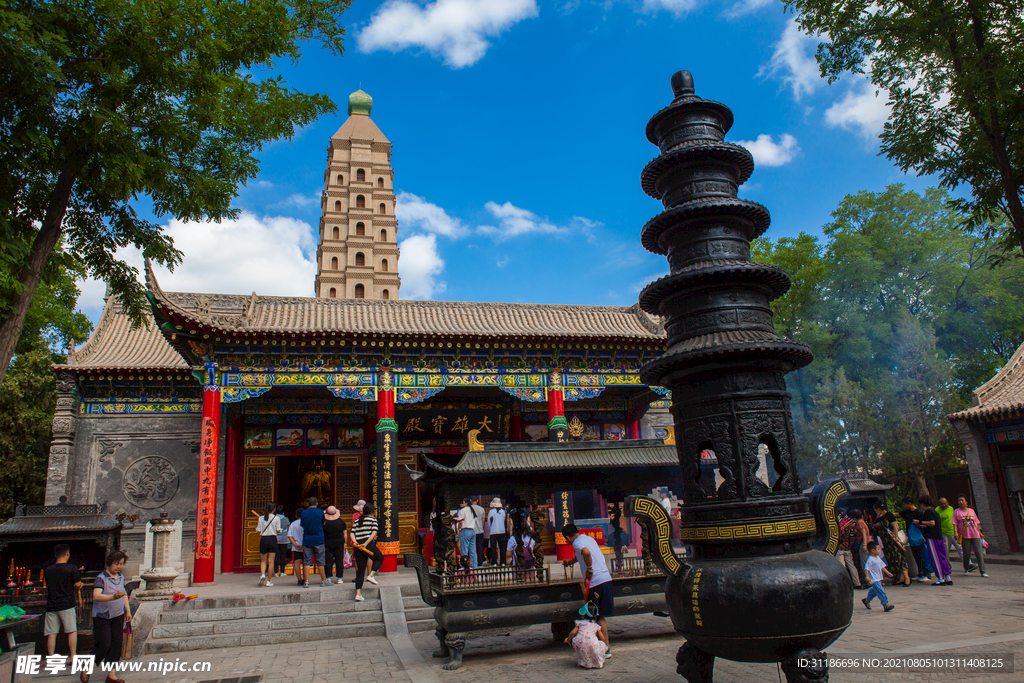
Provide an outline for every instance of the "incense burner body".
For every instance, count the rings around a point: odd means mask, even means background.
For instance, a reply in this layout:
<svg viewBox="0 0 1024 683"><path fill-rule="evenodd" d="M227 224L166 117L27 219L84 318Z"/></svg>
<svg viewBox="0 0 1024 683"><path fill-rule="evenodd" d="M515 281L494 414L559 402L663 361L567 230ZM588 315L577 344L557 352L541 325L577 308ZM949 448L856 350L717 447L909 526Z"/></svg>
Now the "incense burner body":
<svg viewBox="0 0 1024 683"><path fill-rule="evenodd" d="M725 104L697 97L689 72L679 72L672 77L674 100L650 119L645 135L661 152L645 167L640 180L645 193L662 202L665 209L645 225L640 238L648 250L666 256L671 272L647 286L640 295L640 307L664 320L667 339L665 352L642 368L644 383L671 389L675 439L683 481L680 540L693 548L693 557L685 562L671 552L668 517L655 501L631 497L626 509L643 521L658 542L657 560L669 576L666 599L676 628L688 640L677 655L678 671L692 682L711 680L714 657L743 661L780 662L791 681L825 680L828 671L818 666L820 651L841 635L852 619L852 584L834 557L811 549L817 524L799 482L785 374L813 361L808 346L776 336L770 303L787 292L791 282L784 270L750 260L750 243L770 227L770 214L764 206L738 197L738 188L750 178L755 164L748 150L724 140L734 116Z"/></svg>

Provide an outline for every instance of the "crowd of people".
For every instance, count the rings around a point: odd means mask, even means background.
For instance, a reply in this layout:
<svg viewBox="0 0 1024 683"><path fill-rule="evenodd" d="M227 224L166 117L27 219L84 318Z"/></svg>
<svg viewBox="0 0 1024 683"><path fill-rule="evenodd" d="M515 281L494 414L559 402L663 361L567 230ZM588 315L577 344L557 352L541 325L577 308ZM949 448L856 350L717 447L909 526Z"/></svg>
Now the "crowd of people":
<svg viewBox="0 0 1024 683"><path fill-rule="evenodd" d="M953 570L949 562L949 552L954 549L961 560L964 577L980 569L980 577L988 577L985 566L984 553L987 546L977 513L971 508L966 495L958 496L955 508L943 497L936 506L928 495L916 499L905 497L898 515L886 509L884 501L876 500L867 511L848 509L840 520L840 538L836 557L844 564L855 589L870 591L861 601L867 609L871 609L871 602L877 597L887 613L893 608L884 589L884 578L889 577L891 586L908 587L915 582L941 586L953 586Z"/></svg>
<svg viewBox="0 0 1024 683"><path fill-rule="evenodd" d="M257 585L263 587L273 587L273 578L284 578L289 559L299 586L309 587L311 577L314 573L319 577L321 586L342 584L345 567L356 566L355 601L363 601L362 588L365 582L378 583L375 577L383 562L383 555L377 547L378 526L373 505L361 500L354 506L350 528L336 506L330 504L325 510L320 508L316 497L312 497L297 507L296 519L290 520L284 513L284 507L271 502L266 505L264 514L259 517L256 530L260 537L261 576Z"/></svg>
<svg viewBox="0 0 1024 683"><path fill-rule="evenodd" d="M466 569L476 569L483 566L503 566L513 564L518 542L513 533L513 519L504 506L500 497L491 498L486 511L480 503L480 496L472 496L461 500L459 509L454 515L454 523L459 541L460 562ZM536 545L529 514L524 516L523 549L527 569L534 568L533 551Z"/></svg>

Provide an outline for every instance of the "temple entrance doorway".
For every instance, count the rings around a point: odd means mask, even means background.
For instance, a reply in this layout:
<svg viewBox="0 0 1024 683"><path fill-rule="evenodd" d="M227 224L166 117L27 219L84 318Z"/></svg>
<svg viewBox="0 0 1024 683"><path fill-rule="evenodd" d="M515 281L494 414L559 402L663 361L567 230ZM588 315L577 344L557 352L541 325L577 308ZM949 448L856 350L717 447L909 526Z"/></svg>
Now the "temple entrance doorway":
<svg viewBox="0 0 1024 683"><path fill-rule="evenodd" d="M337 506L346 522L350 521L354 505L361 499L368 499L368 451L364 449L341 450L332 449L328 452L247 455L244 459L244 471L241 482L244 521L241 525L241 569L246 570L259 566L259 537L256 531L258 516L263 513L268 501L284 506L284 513L293 521L302 502L315 495L323 508L332 504Z"/></svg>

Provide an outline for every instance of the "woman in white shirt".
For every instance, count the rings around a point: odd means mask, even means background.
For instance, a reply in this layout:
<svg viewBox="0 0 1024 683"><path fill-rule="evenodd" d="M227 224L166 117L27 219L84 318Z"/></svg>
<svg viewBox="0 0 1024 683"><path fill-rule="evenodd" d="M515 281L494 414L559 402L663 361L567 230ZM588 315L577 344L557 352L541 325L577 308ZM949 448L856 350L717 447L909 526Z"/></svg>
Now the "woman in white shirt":
<svg viewBox="0 0 1024 683"><path fill-rule="evenodd" d="M265 514L258 519L257 531L260 535L261 576L258 586L273 586L272 579L267 577L268 573L273 574L275 556L278 550L278 535L281 531L279 519L275 513L276 505L272 502L267 502L265 509Z"/></svg>
<svg viewBox="0 0 1024 683"><path fill-rule="evenodd" d="M461 503L459 512L457 518L459 525L460 551L463 557L470 557L471 568L476 569L478 566L478 560L476 550L475 514L469 499L464 499Z"/></svg>

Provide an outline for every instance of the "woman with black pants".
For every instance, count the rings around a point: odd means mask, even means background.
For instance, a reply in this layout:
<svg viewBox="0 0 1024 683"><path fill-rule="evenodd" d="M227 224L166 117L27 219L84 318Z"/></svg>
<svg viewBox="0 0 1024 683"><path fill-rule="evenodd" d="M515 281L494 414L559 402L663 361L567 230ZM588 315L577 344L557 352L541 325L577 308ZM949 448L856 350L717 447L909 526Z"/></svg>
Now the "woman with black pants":
<svg viewBox="0 0 1024 683"><path fill-rule="evenodd" d="M106 557L105 564L106 569L97 576L94 582L92 615L94 638L95 642L93 652L97 668L103 662L116 662L120 661L124 627L126 622L130 622L132 617L127 595L124 588L124 576L120 573L128 556L120 551L115 551ZM106 679L107 683L123 683L123 679L118 678L115 671L110 671ZM80 678L81 683L88 683L90 675L82 671Z"/></svg>
<svg viewBox="0 0 1024 683"><path fill-rule="evenodd" d="M376 546L376 540L378 533L377 521L373 514L375 509L371 503L367 503L364 507L361 516L353 525L351 533L353 541L353 553L357 569L355 581L356 593L355 601L364 601L361 591L368 559L372 556L372 564L370 572L366 580L376 585L378 583L374 577L375 573L379 570L383 562L383 556ZM365 548L366 552L360 548Z"/></svg>
<svg viewBox="0 0 1024 683"><path fill-rule="evenodd" d="M334 569L334 576L333 583L338 584L343 583L345 543L347 525L340 517L340 511L332 505L327 508L323 525L323 530L325 545L325 574L327 581L331 581L332 565Z"/></svg>

